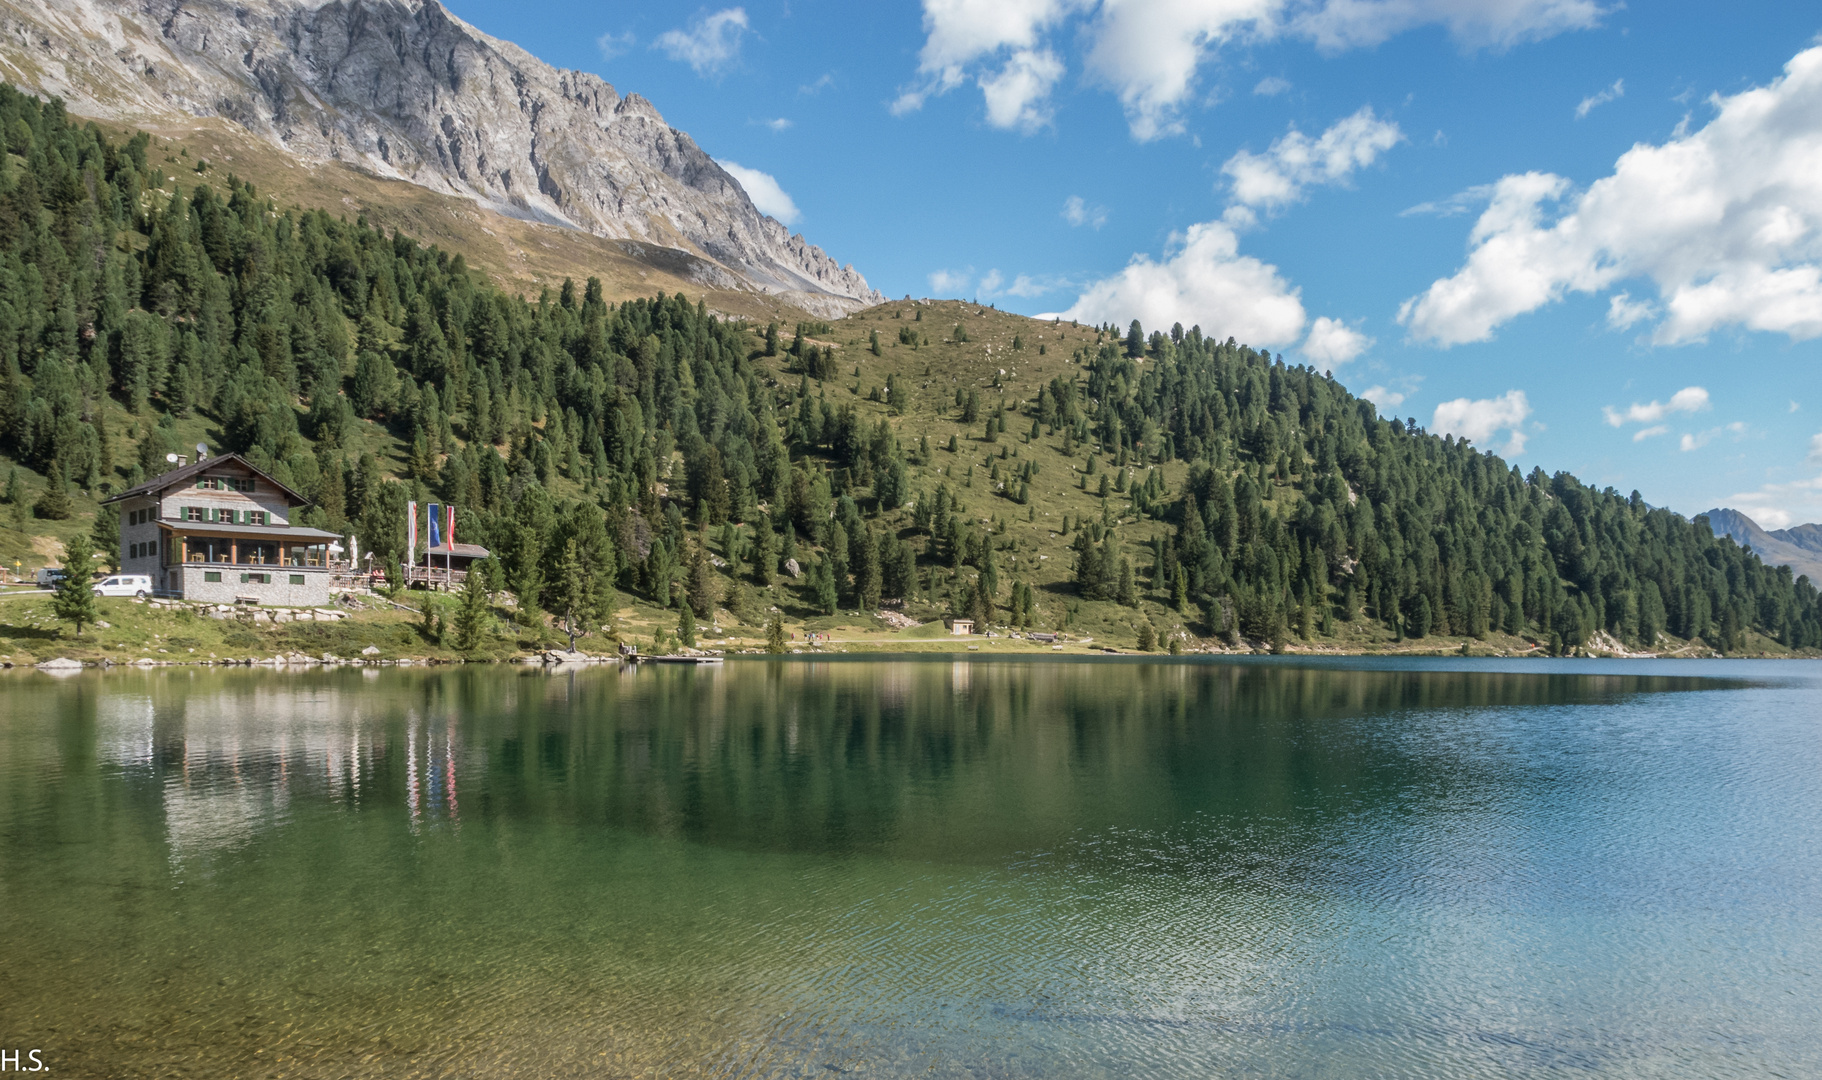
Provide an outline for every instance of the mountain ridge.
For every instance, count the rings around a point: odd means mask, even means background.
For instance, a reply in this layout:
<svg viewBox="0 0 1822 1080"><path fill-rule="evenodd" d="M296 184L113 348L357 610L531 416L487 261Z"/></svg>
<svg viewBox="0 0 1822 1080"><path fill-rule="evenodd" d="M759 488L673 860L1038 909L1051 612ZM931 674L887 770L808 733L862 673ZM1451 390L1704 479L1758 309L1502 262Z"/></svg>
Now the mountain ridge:
<svg viewBox="0 0 1822 1080"><path fill-rule="evenodd" d="M215 0L0 0L0 67L11 82L62 97L75 114L120 122L220 116L308 163L329 161L469 200L500 215L696 253L718 264L696 271L705 285L773 293L817 315L836 316L884 300L860 274L758 210L736 179L638 93L622 94L601 77L546 64L521 47L479 31L433 0L254 0L233 4Z"/></svg>
<svg viewBox="0 0 1822 1080"><path fill-rule="evenodd" d="M1728 508L1714 508L1705 513L1716 536L1728 536L1741 545L1751 547L1766 564L1789 566L1795 576L1807 575L1813 581L1822 581L1822 524L1807 524L1779 530L1766 530L1744 512Z"/></svg>

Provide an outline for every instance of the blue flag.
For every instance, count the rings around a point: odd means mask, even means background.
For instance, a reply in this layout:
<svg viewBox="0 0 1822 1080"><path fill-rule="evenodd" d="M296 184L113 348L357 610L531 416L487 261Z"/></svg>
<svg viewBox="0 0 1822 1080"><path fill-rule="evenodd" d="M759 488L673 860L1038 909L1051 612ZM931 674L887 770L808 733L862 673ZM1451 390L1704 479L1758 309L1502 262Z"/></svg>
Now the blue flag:
<svg viewBox="0 0 1822 1080"><path fill-rule="evenodd" d="M440 508L438 504L433 503L428 506L429 540L429 545L432 549L441 545Z"/></svg>

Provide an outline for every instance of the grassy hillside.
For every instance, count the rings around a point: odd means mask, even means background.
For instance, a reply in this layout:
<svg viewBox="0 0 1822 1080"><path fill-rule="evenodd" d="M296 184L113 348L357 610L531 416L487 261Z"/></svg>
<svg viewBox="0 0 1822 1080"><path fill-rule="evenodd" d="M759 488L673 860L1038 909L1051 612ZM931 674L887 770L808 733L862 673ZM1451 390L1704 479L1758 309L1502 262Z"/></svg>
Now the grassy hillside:
<svg viewBox="0 0 1822 1080"><path fill-rule="evenodd" d="M26 96L0 94L0 468L10 492L0 509L0 553L29 566L92 534L99 499L161 469L165 453L196 443L239 452L317 502L303 521L354 534L385 564L402 560L406 500L458 504L461 536L495 551L482 572L499 595L467 652L538 646L579 630L668 648L674 635L756 642L776 616L784 633L931 645L931 630L892 630L881 613L897 608L919 623L954 614L1005 627L1062 631L1125 648L1187 643L1232 648L1595 650L1778 652L1822 646L1817 590L1638 496L1587 488L1568 475L1524 474L1466 444L1386 420L1327 376L1193 328L1151 332L1043 323L959 302L892 302L836 322L727 319L687 291L615 303L598 276L528 294L501 290L457 253L330 213L288 207L246 182L174 184L173 152L145 136L120 142Z"/></svg>

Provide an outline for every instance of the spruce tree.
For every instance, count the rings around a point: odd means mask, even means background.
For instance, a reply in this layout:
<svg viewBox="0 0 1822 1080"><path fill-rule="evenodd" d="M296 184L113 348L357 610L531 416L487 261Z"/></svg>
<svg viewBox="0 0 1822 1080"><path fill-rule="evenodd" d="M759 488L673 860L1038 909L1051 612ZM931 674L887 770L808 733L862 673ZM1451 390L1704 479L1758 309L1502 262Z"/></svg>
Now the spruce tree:
<svg viewBox="0 0 1822 1080"><path fill-rule="evenodd" d="M47 475L46 489L34 507L35 516L45 520L66 520L73 514L73 504L68 492L68 487L60 461L53 460Z"/></svg>
<svg viewBox="0 0 1822 1080"><path fill-rule="evenodd" d="M65 560L65 577L57 584L52 599L52 609L57 619L75 623L77 636L81 636L84 625L94 623L97 618L97 604L91 581L92 573L92 557L85 542L77 541L70 545Z"/></svg>
<svg viewBox="0 0 1822 1080"><path fill-rule="evenodd" d="M695 648L697 641L695 615L689 600L685 599L681 606L678 628L678 639L685 648Z"/></svg>
<svg viewBox="0 0 1822 1080"><path fill-rule="evenodd" d="M455 648L471 655L480 645L488 616L489 601L486 590L485 575L477 570L471 570L465 579L461 599L455 622Z"/></svg>
<svg viewBox="0 0 1822 1080"><path fill-rule="evenodd" d="M781 615L775 612L769 621L767 627L767 637L766 652L774 654L782 654L787 652L787 641Z"/></svg>

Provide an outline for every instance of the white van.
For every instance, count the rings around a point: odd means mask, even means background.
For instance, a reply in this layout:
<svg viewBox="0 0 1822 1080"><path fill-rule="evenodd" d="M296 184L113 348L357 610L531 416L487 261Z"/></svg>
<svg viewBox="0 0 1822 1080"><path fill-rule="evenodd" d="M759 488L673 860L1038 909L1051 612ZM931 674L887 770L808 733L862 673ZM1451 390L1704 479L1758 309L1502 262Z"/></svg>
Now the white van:
<svg viewBox="0 0 1822 1080"><path fill-rule="evenodd" d="M147 598L153 589L150 575L121 574L110 576L93 586L92 591L98 596Z"/></svg>

